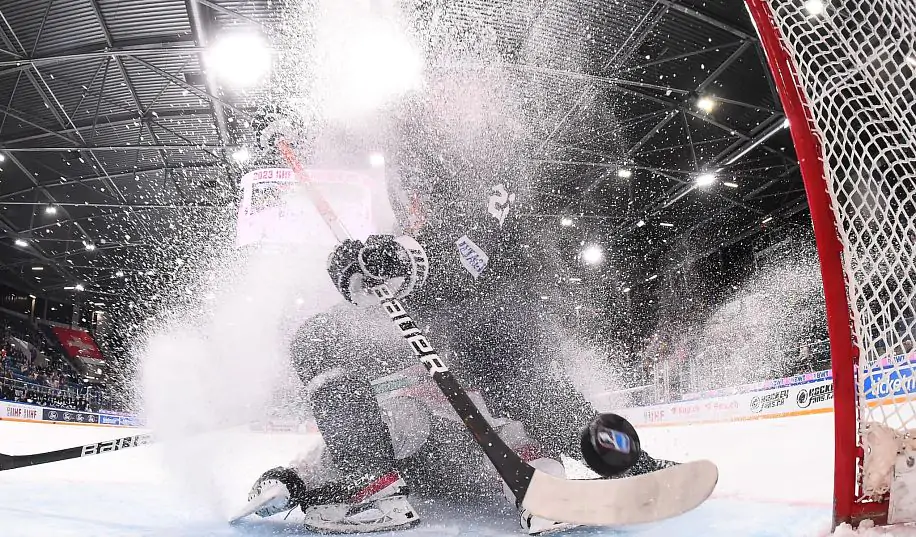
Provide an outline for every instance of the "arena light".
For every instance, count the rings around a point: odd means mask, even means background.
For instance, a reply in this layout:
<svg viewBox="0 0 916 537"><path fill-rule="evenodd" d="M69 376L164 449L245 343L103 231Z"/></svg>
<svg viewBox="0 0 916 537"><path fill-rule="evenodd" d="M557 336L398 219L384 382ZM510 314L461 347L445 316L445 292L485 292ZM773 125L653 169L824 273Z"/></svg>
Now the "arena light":
<svg viewBox="0 0 916 537"><path fill-rule="evenodd" d="M707 96L704 96L697 99L696 104L697 108L698 108L704 112L708 113L712 112L716 108L716 104L715 100Z"/></svg>
<svg viewBox="0 0 916 537"><path fill-rule="evenodd" d="M729 188L737 188L740 186L736 183L727 181L723 181L723 185Z"/></svg>
<svg viewBox="0 0 916 537"><path fill-rule="evenodd" d="M384 167L385 163L385 158L383 154L379 152L374 152L369 155L369 162L371 167L376 168L380 168Z"/></svg>
<svg viewBox="0 0 916 537"><path fill-rule="evenodd" d="M592 265L600 263L604 257L604 253L602 249L599 245L589 245L582 250L581 255L582 260L585 264Z"/></svg>
<svg viewBox="0 0 916 537"><path fill-rule="evenodd" d="M774 219L773 218L772 216L768 216L762 220L762 223L765 224L770 222Z"/></svg>
<svg viewBox="0 0 916 537"><path fill-rule="evenodd" d="M6 159L5 155L1 153L0 154L0 163L4 162Z"/></svg>
<svg viewBox="0 0 916 537"><path fill-rule="evenodd" d="M232 158L236 163L241 164L249 160L250 158L250 153L247 148L243 147L238 149L231 154Z"/></svg>
<svg viewBox="0 0 916 537"><path fill-rule="evenodd" d="M271 63L271 53L263 37L255 33L229 33L218 38L209 48L205 56L205 61L207 68L212 70L215 76L233 87L240 88L246 88L255 85L269 72Z"/></svg>
<svg viewBox="0 0 916 537"><path fill-rule="evenodd" d="M93 251L97 248L96 247L93 243L88 242L84 242L85 249L88 251Z"/></svg>
<svg viewBox="0 0 916 537"><path fill-rule="evenodd" d="M617 170L617 177L625 179L631 178L633 173L632 170L625 168L621 168Z"/></svg>
<svg viewBox="0 0 916 537"><path fill-rule="evenodd" d="M74 286L74 289L79 292L85 291L83 290L85 289L84 286L82 284L78 284Z"/></svg>
<svg viewBox="0 0 916 537"><path fill-rule="evenodd" d="M118 270L115 274L115 276L119 278L123 278L124 276L124 272L120 270Z"/></svg>
<svg viewBox="0 0 916 537"><path fill-rule="evenodd" d="M705 172L697 175L695 179L696 185L701 188L713 185L716 181L716 175L711 172Z"/></svg>
<svg viewBox="0 0 916 537"><path fill-rule="evenodd" d="M629 293L631 290L631 288L629 287L624 287L622 290L623 293Z"/></svg>
<svg viewBox="0 0 916 537"><path fill-rule="evenodd" d="M646 224L645 220L641 219L636 223L636 227L639 228L644 227Z"/></svg>
<svg viewBox="0 0 916 537"><path fill-rule="evenodd" d="M573 226L574 222L572 218L568 217L564 217L560 219L560 224L565 227L569 227Z"/></svg>
<svg viewBox="0 0 916 537"><path fill-rule="evenodd" d="M44 267L42 266L33 266L32 269L32 271L43 271L44 269Z"/></svg>
<svg viewBox="0 0 916 537"><path fill-rule="evenodd" d="M671 228L675 227L673 223L665 222L660 222L659 225L663 227L667 227Z"/></svg>
<svg viewBox="0 0 916 537"><path fill-rule="evenodd" d="M57 207L53 205L49 205L44 210L45 214L50 215L55 215L57 212Z"/></svg>
<svg viewBox="0 0 916 537"><path fill-rule="evenodd" d="M28 246L28 242L23 239L17 238L14 242L15 245L21 247L26 247Z"/></svg>
<svg viewBox="0 0 916 537"><path fill-rule="evenodd" d="M805 9L809 14L813 16L817 16L823 14L825 10L825 3L821 0L807 0L804 4Z"/></svg>

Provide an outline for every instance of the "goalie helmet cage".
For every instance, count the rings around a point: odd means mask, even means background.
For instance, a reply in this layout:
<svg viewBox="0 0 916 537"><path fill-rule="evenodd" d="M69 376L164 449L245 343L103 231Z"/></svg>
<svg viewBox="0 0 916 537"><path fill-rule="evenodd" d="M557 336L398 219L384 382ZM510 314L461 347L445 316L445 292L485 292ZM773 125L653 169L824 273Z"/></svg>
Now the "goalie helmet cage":
<svg viewBox="0 0 916 537"><path fill-rule="evenodd" d="M898 451L911 445L911 430L916 430L916 355L910 353L913 339L916 219L916 1L907 0L746 0L789 122L811 212L823 280L834 384L835 437L834 524L859 522L867 518L886 525L892 502L889 493Z"/></svg>

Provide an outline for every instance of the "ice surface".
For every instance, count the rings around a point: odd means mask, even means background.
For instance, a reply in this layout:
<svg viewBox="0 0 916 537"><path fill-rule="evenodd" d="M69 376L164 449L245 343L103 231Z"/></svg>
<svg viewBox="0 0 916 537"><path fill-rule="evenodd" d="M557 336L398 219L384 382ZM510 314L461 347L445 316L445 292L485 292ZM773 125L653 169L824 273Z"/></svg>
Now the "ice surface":
<svg viewBox="0 0 916 537"><path fill-rule="evenodd" d="M255 433L240 428L201 435L180 444L157 445L0 473L0 534L4 537L64 536L125 537L243 536L299 533L295 513L287 520L262 521L231 528L223 520L243 502L251 484L262 471L287 462L317 439L307 435ZM659 457L710 458L721 466L721 485L714 498L698 509L682 517L652 525L621 529L587 528L570 531L563 535L590 536L623 535L635 537L687 536L805 537L826 535L829 529L832 457L832 414L774 420L647 429L641 431L644 446ZM417 528L401 534L422 537L445 536L520 536L513 511L504 505L484 506L447 505L432 499L419 499L417 507L425 521ZM48 450L128 435L131 430L0 421L0 453L17 454ZM209 454L207 467L188 475L181 465L170 464L183 453Z"/></svg>

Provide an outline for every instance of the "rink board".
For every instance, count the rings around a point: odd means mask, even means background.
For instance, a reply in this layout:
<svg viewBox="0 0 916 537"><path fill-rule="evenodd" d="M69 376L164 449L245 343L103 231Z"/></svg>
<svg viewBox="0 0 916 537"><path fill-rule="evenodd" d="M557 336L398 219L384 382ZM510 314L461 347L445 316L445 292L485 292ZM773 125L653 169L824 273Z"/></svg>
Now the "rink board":
<svg viewBox="0 0 916 537"><path fill-rule="evenodd" d="M296 524L297 510L289 518L231 528L224 520L243 501L253 481L267 468L285 464L319 439L313 434L257 433L242 428L103 455L0 473L0 525L3 537L62 537L68 535L169 537L307 534ZM829 530L832 480L832 414L791 418L649 429L643 432L643 444L657 456L681 459L709 458L720 466L720 485L712 500L687 515L657 524L625 528L580 528L564 534L588 536L629 535L636 537L674 536L749 537L822 536ZM397 535L502 537L522 535L509 505L463 506L419 498L416 506L424 521L420 526ZM124 430L0 421L0 452L19 454L114 438Z"/></svg>

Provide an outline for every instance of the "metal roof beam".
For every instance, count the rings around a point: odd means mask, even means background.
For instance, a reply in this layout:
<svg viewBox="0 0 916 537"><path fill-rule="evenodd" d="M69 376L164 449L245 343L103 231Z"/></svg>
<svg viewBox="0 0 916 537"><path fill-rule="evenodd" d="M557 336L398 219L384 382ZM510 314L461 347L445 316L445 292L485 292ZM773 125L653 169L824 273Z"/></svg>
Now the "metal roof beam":
<svg viewBox="0 0 916 537"><path fill-rule="evenodd" d="M112 151L143 150L192 150L221 149L222 145L210 144L163 144L158 144L111 145L105 146L52 147L13 147L11 148L3 147L2 151L6 153L29 152L54 152L77 151Z"/></svg>
<svg viewBox="0 0 916 537"><path fill-rule="evenodd" d="M204 169L219 166L219 162L204 163L177 164L164 167L160 166L132 169L121 172L109 173L108 178L113 179L132 177L136 174L149 173L162 170L181 170ZM32 187L11 192L0 195L0 204L2 204L2 200L13 198L31 192L37 188L52 188L98 181L103 179L97 175L92 175L70 179L65 182L46 183L38 184Z"/></svg>
<svg viewBox="0 0 916 537"><path fill-rule="evenodd" d="M214 105L219 105L221 109L225 106L243 117L250 117L250 114L226 101L207 90L203 90L181 79L138 57L129 56L128 59L140 64L149 69L166 78L177 85L207 100Z"/></svg>
<svg viewBox="0 0 916 537"><path fill-rule="evenodd" d="M168 110L157 111L144 117L139 116L135 113L130 113L104 116L108 119L97 126L121 126L140 121L151 121L155 119L192 118L210 115L210 109L172 109ZM62 137L67 140L66 135L93 128L96 124L93 122L75 124L70 127L55 131L41 128L44 132L40 134L37 133L6 140L0 140L0 145L4 146L22 143L51 136Z"/></svg>
<svg viewBox="0 0 916 537"><path fill-rule="evenodd" d="M250 25L257 27L261 31L266 32L269 30L265 25L245 15L227 8L209 0L196 0L202 5L224 14L238 19L244 21Z"/></svg>
<svg viewBox="0 0 916 537"><path fill-rule="evenodd" d="M622 64L626 63L648 36L649 34L664 17L668 9L661 9L645 27L641 33L637 33L643 25L643 24L652 14L653 5L652 7L634 28L627 38L615 54L604 66L603 71L605 71L615 64ZM542 153L546 146L579 107L583 104L588 92L589 88L585 88L570 108L557 123L548 135L545 140L543 140L538 149L538 153ZM632 38L633 44L622 57L618 58L618 54L626 48L627 44Z"/></svg>
<svg viewBox="0 0 916 537"><path fill-rule="evenodd" d="M130 44L114 43L109 47L105 45L92 45L79 52L69 49L65 52L57 54L27 58L14 59L0 61L0 76L28 69L32 65L44 66L53 64L73 62L92 59L124 57L151 56L172 56L193 55L204 51L204 47L196 46L193 42L181 40L168 42L162 40L168 38L158 38L148 44Z"/></svg>
<svg viewBox="0 0 916 537"><path fill-rule="evenodd" d="M635 65L622 69L617 73L621 74L665 63L704 54L711 52L716 52L724 48L735 47L740 46L745 40L730 42L725 44L708 47L667 57L652 61Z"/></svg>
<svg viewBox="0 0 916 537"><path fill-rule="evenodd" d="M61 277L74 281L79 281L75 274L71 272L68 268L59 263L50 256L37 244L30 242L29 246L19 249L19 251L36 258L55 269ZM19 231L6 216L0 213L0 221L5 229L1 231L5 235L13 240L21 238L25 240L30 238L20 234L29 232Z"/></svg>
<svg viewBox="0 0 916 537"><path fill-rule="evenodd" d="M214 97L210 100L213 110L213 114L219 135L219 140L221 144L228 145L232 143L229 131L226 117L223 107L222 101L217 98L218 89L212 73L208 71L206 74L206 82L207 92ZM198 46L205 47L208 45L208 36L205 30L203 9L201 9L201 3L197 0L186 0L186 6L189 19ZM212 9L204 6L208 10Z"/></svg>
<svg viewBox="0 0 916 537"><path fill-rule="evenodd" d="M689 16L695 19L730 33L744 39L752 39L756 40L756 36L739 29L733 25L718 19L712 16L695 9L682 5L672 0L658 0L661 4L665 5L670 9Z"/></svg>
<svg viewBox="0 0 916 537"><path fill-rule="evenodd" d="M48 200L47 204L49 203L55 205L59 203L56 199L44 186L40 184L30 170L26 168L16 156L12 155L8 155L7 157L22 173L28 177L38 191L42 193ZM84 229L77 224L77 228L87 240L93 240L90 234ZM66 219L71 219L70 215L64 211Z"/></svg>
<svg viewBox="0 0 916 537"><path fill-rule="evenodd" d="M662 120L661 120L651 129L635 144L627 150L627 157L631 156L634 154L653 137L679 113L675 110L670 110Z"/></svg>
<svg viewBox="0 0 916 537"><path fill-rule="evenodd" d="M745 53L753 45L753 41L749 40L746 40L724 61L697 87L697 92L700 93L704 92L710 85Z"/></svg>

